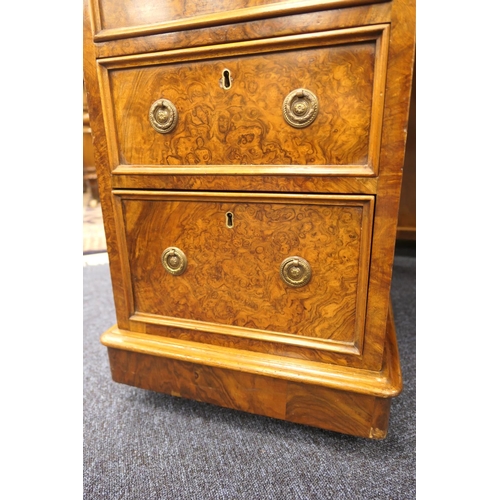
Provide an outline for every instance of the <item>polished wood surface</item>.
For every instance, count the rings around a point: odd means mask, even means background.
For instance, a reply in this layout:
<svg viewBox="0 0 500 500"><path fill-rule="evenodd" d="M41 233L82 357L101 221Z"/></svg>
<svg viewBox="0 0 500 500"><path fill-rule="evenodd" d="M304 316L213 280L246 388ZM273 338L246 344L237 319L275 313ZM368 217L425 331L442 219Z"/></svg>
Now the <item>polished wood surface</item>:
<svg viewBox="0 0 500 500"><path fill-rule="evenodd" d="M149 196L141 193L134 196L121 194L128 255L133 284L135 311L246 327L353 343L355 337L356 309L359 282L367 282L366 276L361 276L360 268L367 272L372 198L345 200L319 198L297 199L291 198L209 195L187 198L173 193ZM292 288L280 279L280 264L285 258L296 255L304 258L312 265L312 278L308 287ZM187 255L188 269L180 276L165 273L160 260L163 249L173 246L178 247ZM233 227L227 228L227 213L232 213ZM367 291L361 290L359 295L364 297ZM361 227L366 228L362 236Z"/></svg>
<svg viewBox="0 0 500 500"><path fill-rule="evenodd" d="M168 4L147 0L140 4L149 17L141 19L136 6L105 0L86 0L84 22L84 70L116 310L117 324L101 340L109 348L111 369L116 381L359 436L383 439L387 431L390 401L401 389L398 357L390 314L390 292L415 45L415 2L328 1L259 3L215 2L210 7L184 12L187 3L174 1L174 17L158 12ZM294 129L283 119L282 101L294 88L309 88L319 99L319 117L305 129ZM293 255L305 258L312 267L312 280L302 288L289 288L280 277L280 262ZM172 101L180 113L176 128L167 134L156 133L149 121L149 106L159 98ZM189 263L183 275L170 275L161 264L162 251L171 246L183 249ZM225 68L231 72L231 85L221 88ZM227 227L227 212L233 215L234 226Z"/></svg>
<svg viewBox="0 0 500 500"><path fill-rule="evenodd" d="M179 0L167 3L157 0L149 0L147 5L138 4L132 0L127 0L116 8L115 0L90 0L93 13L93 21L95 29L95 39L99 41L162 33L172 31L202 27L208 27L226 24L246 22L257 19L331 8L349 7L354 5L373 4L385 0L316 0L312 2L308 0L220 0L211 2Z"/></svg>
<svg viewBox="0 0 500 500"><path fill-rule="evenodd" d="M172 63L170 54L165 65L129 70L115 70L109 75L113 108L115 112L120 164L125 165L361 165L368 164L368 143L372 103L375 42L348 46L281 52L277 54L251 55L236 59L182 63ZM305 130L295 129L283 120L282 107L287 94L298 88L308 89L318 97L320 111L317 119ZM177 107L180 122L171 134L163 135L153 130L148 120L149 107L160 98L167 98ZM230 72L232 83L230 89L221 88L220 81L225 70Z"/></svg>
<svg viewBox="0 0 500 500"><path fill-rule="evenodd" d="M226 407L367 438L382 439L387 435L391 398L401 393L402 385L392 313L390 313L384 351L385 355L383 369L379 372L367 372L329 364L295 360L274 355L265 355L189 342L124 331L113 327L103 334L102 341L108 348L109 357L113 380L117 382Z"/></svg>
<svg viewBox="0 0 500 500"><path fill-rule="evenodd" d="M293 355L313 359L319 355L310 348L359 354L363 341L372 219L374 200L371 196L305 196L208 193L187 193L135 191L116 191L115 196L124 245L120 252L127 260L127 277L131 291L130 313L136 320L228 335L254 339L254 350L261 340L305 347L293 350ZM280 277L280 266L285 258L298 255L309 261L313 276L307 286L295 288L285 283ZM180 248L188 258L187 270L179 276L166 273L161 264L162 251L171 245ZM265 353L270 347L260 342L260 350ZM231 215L232 227L227 227L227 213ZM308 337L310 341L304 342L292 336ZM231 325L238 328L221 328L221 325ZM233 337L233 344L240 340Z"/></svg>
<svg viewBox="0 0 500 500"><path fill-rule="evenodd" d="M391 38L387 68L387 89L384 108L384 119L377 191L377 201L375 211L370 272L370 285L368 293L368 311L366 329L374 334L372 342L366 346L365 354L367 365L374 369L380 367L380 361L383 354L383 345L384 331L387 319L386 312L390 306L390 294L399 202L404 159L415 44L415 1L394 1L392 5Z"/></svg>
<svg viewBox="0 0 500 500"><path fill-rule="evenodd" d="M124 166L136 167L129 173L144 172L139 166L159 166L157 173L191 173L197 165L196 173L298 173L294 165L310 167L302 169L309 174L325 174L370 175L377 171L381 129L381 111L383 103L388 30L385 25L307 35L274 38L263 41L220 45L213 47L179 49L162 54L132 56L100 60L103 94L109 97L105 119L117 142L111 145L113 156L112 162L124 172ZM296 129L285 122L282 111L284 100L291 91L304 88L314 93L320 102L318 118L307 129ZM170 134L162 134L155 131L148 118L151 105L159 99L168 99L176 106L180 122ZM230 72L232 81L229 89L220 88L224 71Z"/></svg>
<svg viewBox="0 0 500 500"><path fill-rule="evenodd" d="M166 2L162 0L157 0L148 2L147 7L133 0L122 0L120 9L116 9L113 0L101 0L100 4L101 22L108 29L151 24L156 24L160 20L167 21L178 20L222 12L224 15L228 8L233 9L239 9L264 5L268 4L279 3L279 0L233 0L230 2L220 0L208 2L205 0L182 0L174 2Z"/></svg>
<svg viewBox="0 0 500 500"><path fill-rule="evenodd" d="M88 109L87 104L87 94L84 85L83 87L83 191L89 193L89 203L94 204L99 203L99 197L97 175L94 160L94 154Z"/></svg>
<svg viewBox="0 0 500 500"><path fill-rule="evenodd" d="M414 66L413 80L408 125L408 134L403 172L401 198L398 219L397 240L416 241L416 67Z"/></svg>
<svg viewBox="0 0 500 500"><path fill-rule="evenodd" d="M141 36L141 33L135 33L133 38L120 38L115 35L106 38L106 43L100 43L95 45L96 57L103 58L133 54L143 54L186 47L204 47L212 45L252 40L258 40L280 36L313 33L335 29L351 28L389 23L391 18L391 6L390 2L355 6L342 9L334 9L314 11L314 4L309 3L312 7L305 9L303 13L291 13L285 16L264 18L256 20L225 25L211 29L198 28L192 24L192 19L189 20L189 29L182 31L161 31L154 36ZM101 33L95 35L95 39L100 39ZM157 30L159 25L154 25Z"/></svg>

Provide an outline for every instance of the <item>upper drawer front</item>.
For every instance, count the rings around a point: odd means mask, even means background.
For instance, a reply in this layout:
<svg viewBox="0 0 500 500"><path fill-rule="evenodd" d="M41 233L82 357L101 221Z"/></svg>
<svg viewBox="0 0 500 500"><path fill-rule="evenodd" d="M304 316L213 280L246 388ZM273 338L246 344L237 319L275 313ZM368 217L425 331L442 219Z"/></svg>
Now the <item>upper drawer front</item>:
<svg viewBox="0 0 500 500"><path fill-rule="evenodd" d="M153 0L142 0L138 2L134 0L120 0L118 7L117 0L99 0L99 14L102 28L107 29L129 28L136 26L143 26L160 22L167 23L173 21L208 15L221 12L225 14L230 10L236 10L248 7L262 6L267 4L280 3L279 0L233 0L229 1L186 0L164 1L160 2Z"/></svg>
<svg viewBox="0 0 500 500"><path fill-rule="evenodd" d="M101 60L101 83L107 103L104 107L111 165L117 173L151 173L152 167L158 173L296 173L299 165L306 174L332 174L373 175L377 169L385 75L384 26L304 35L221 46L173 51L144 56L133 56ZM175 116L177 121L167 133L154 129L151 119L159 123Z"/></svg>
<svg viewBox="0 0 500 500"><path fill-rule="evenodd" d="M325 9L332 8L337 9L347 6L379 3L384 0L312 0L308 1L286 0L221 0L217 1L197 0L172 0L168 1L146 0L89 0L92 5L94 23L96 31L95 37L96 41L108 40L160 33L200 27L208 27L237 22L250 21L270 17L313 11L317 8Z"/></svg>
<svg viewBox="0 0 500 500"><path fill-rule="evenodd" d="M313 346L320 350L358 353L362 343L366 302L373 203L373 196L266 195L256 194L121 192L115 193L117 217L122 227L123 254L127 256L131 298L131 313L139 320L184 328L262 340L263 331L267 340L301 346Z"/></svg>

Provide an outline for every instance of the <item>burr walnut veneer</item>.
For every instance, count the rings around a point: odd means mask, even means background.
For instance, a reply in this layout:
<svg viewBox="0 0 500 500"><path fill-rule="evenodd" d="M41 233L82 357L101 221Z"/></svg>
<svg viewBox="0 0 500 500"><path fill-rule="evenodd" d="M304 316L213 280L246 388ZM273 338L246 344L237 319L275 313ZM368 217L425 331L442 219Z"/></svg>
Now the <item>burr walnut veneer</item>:
<svg viewBox="0 0 500 500"><path fill-rule="evenodd" d="M117 382L344 433L379 439L387 434L391 398L401 391L401 373L390 303L391 278L414 56L415 12L414 1L340 0L292 1L267 0L161 1L86 0L84 7L84 73L118 324L103 333L101 341L108 348L112 377Z"/></svg>

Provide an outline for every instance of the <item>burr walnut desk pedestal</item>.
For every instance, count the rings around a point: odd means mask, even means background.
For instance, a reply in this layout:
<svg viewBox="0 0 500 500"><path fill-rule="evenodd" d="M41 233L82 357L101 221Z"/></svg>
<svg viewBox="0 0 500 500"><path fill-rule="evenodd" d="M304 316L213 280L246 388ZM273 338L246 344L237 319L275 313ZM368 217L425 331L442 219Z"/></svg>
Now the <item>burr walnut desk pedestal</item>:
<svg viewBox="0 0 500 500"><path fill-rule="evenodd" d="M388 431L390 401L401 391L401 374L390 300L390 288L414 56L415 8L413 1L322 0L314 1L244 0L206 2L177 0L172 2L87 0L84 7L84 71L117 320L101 339L108 350L113 380L142 388L358 436L381 439Z"/></svg>

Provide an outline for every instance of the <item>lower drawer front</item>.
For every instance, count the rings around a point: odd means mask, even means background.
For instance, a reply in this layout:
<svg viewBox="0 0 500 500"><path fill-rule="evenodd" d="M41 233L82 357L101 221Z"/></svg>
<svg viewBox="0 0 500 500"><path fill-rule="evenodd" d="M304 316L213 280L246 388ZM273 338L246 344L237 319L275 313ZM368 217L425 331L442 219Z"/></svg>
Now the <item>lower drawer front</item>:
<svg viewBox="0 0 500 500"><path fill-rule="evenodd" d="M115 201L125 254L132 314L136 320L228 335L301 345L334 351L358 353L362 343L365 315L373 205L373 196L292 195L115 191Z"/></svg>

